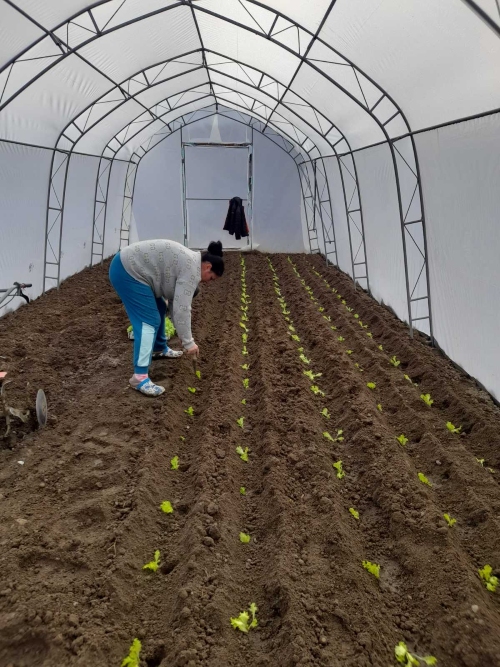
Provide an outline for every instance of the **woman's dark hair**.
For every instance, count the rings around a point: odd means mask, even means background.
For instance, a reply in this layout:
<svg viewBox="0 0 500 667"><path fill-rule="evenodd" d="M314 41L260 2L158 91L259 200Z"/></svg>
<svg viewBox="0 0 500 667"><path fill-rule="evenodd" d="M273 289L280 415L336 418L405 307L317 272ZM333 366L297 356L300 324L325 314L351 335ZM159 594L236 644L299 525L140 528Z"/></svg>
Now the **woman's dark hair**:
<svg viewBox="0 0 500 667"><path fill-rule="evenodd" d="M201 262L207 262L211 264L211 270L219 277L223 276L224 270L224 261L221 256L214 255L209 252L202 253Z"/></svg>
<svg viewBox="0 0 500 667"><path fill-rule="evenodd" d="M209 243L207 251L209 254L217 256L222 258L223 256L223 247L221 242L220 241L214 242L216 241L213 241Z"/></svg>

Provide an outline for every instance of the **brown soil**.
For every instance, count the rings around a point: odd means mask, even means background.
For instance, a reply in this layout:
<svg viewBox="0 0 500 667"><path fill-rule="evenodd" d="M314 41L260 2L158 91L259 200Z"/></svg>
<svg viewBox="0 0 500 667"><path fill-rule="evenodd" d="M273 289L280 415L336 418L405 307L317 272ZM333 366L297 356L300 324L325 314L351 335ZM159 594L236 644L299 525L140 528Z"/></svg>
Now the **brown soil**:
<svg viewBox="0 0 500 667"><path fill-rule="evenodd" d="M35 430L35 420L18 427L0 446L0 667L119 667L135 636L142 640L141 667L208 666L213 667L274 666L391 667L399 640L420 655L435 655L441 667L500 667L500 590L488 592L476 573L487 563L500 572L500 411L482 390L421 339L410 340L404 326L318 256L291 257L317 301L311 299L285 256L271 256L300 343L293 341L280 307L266 256L245 254L250 299L248 356L242 357L240 254L229 255L225 277L204 287L194 304L194 334L203 354L198 381L188 360L154 362L152 378L168 387L165 395L152 401L127 388L132 355L125 314L107 279L107 266L87 270L66 281L60 289L0 320L0 361L12 382L7 388L11 405L32 407L38 386L46 390L51 418L45 430ZM246 635L232 628L229 620L256 602L259 626ZM162 566L156 573L141 570L159 548ZM315 381L326 396L314 395L304 370L322 373ZM363 559L381 565L379 581L361 567ZM338 479L331 463L342 459L346 477ZM325 277L353 309L350 313L324 281ZM236 446L249 447L249 463L239 460ZM332 443L322 435L326 430L334 437L342 428L344 440ZM170 499L175 513L162 514L160 503ZM452 529L443 522L444 511L458 520ZM461 436L447 431L447 421L463 428ZM435 402L429 409L419 397L430 392ZM240 544L239 531L251 534L251 544ZM179 456L180 470L170 470L170 459ZM433 486L422 485L417 472L425 473ZM402 433L409 439L404 448L395 439ZM389 363L393 354L402 362L398 368ZM349 514L350 506L359 511L359 521ZM310 364L299 359L299 345ZM244 415L243 431L235 422ZM193 405L193 418L184 412Z"/></svg>

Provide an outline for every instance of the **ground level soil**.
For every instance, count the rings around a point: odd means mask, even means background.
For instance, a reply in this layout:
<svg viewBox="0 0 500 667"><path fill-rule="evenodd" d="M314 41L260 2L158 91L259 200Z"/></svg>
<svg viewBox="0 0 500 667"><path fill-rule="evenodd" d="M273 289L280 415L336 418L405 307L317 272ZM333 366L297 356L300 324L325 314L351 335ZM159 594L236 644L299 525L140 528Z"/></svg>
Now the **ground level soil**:
<svg viewBox="0 0 500 667"><path fill-rule="evenodd" d="M47 428L38 432L33 418L0 442L0 667L108 667L120 665L135 637L142 641L141 667L208 666L212 667L275 666L388 667L395 664L394 647L401 640L418 655L434 655L442 667L500 667L500 590L488 592L477 573L487 563L500 572L500 411L489 397L422 338L409 339L406 327L318 256L270 256L277 280L263 254L245 254L247 291L249 295L247 356L242 355L240 254L230 254L224 279L204 286L194 303L193 330L202 354L199 381L187 359L153 362L151 377L168 389L160 399L148 399L126 387L131 371L131 345L126 336L127 318L107 279L107 266L85 270L42 298L0 320L0 363L12 381L6 388L11 405L33 407L37 387L45 388L51 413ZM230 620L253 603L257 603L259 625L247 635L231 628ZM156 573L142 571L158 548L162 564ZM361 566L363 559L381 565L379 581ZM250 448L247 464L235 452L237 445ZM332 463L342 460L345 477L338 479ZM170 500L175 512L162 514L160 503ZM445 512L458 520L451 529L442 518ZM430 393L435 402L428 408L419 395ZM460 435L449 432L446 422L462 427ZM249 545L238 541L242 531L252 536ZM170 470L173 456L179 456L179 470ZM419 482L418 473L424 473L432 486ZM395 439L403 433L409 441L403 446ZM322 373L312 380L303 373Z"/></svg>

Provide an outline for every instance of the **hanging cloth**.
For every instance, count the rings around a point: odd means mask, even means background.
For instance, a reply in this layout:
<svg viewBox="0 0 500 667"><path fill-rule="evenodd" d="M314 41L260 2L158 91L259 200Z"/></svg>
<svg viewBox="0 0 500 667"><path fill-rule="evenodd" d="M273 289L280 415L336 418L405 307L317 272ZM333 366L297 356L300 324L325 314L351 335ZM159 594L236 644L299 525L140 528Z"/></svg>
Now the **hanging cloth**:
<svg viewBox="0 0 500 667"><path fill-rule="evenodd" d="M230 200L225 223L223 230L228 231L230 235L234 235L237 240L249 236L249 230L245 215L244 207L241 198L235 197Z"/></svg>

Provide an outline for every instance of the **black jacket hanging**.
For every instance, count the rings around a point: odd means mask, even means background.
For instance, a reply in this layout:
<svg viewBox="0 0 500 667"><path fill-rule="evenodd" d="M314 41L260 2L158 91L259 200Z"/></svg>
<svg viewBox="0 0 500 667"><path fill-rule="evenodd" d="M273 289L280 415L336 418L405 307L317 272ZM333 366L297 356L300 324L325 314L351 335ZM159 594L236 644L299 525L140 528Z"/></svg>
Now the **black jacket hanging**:
<svg viewBox="0 0 500 667"><path fill-rule="evenodd" d="M223 230L228 231L230 235L235 235L236 240L240 240L241 238L249 236L249 231L245 215L244 207L242 203L242 199L238 197L234 197L230 201L225 223Z"/></svg>

